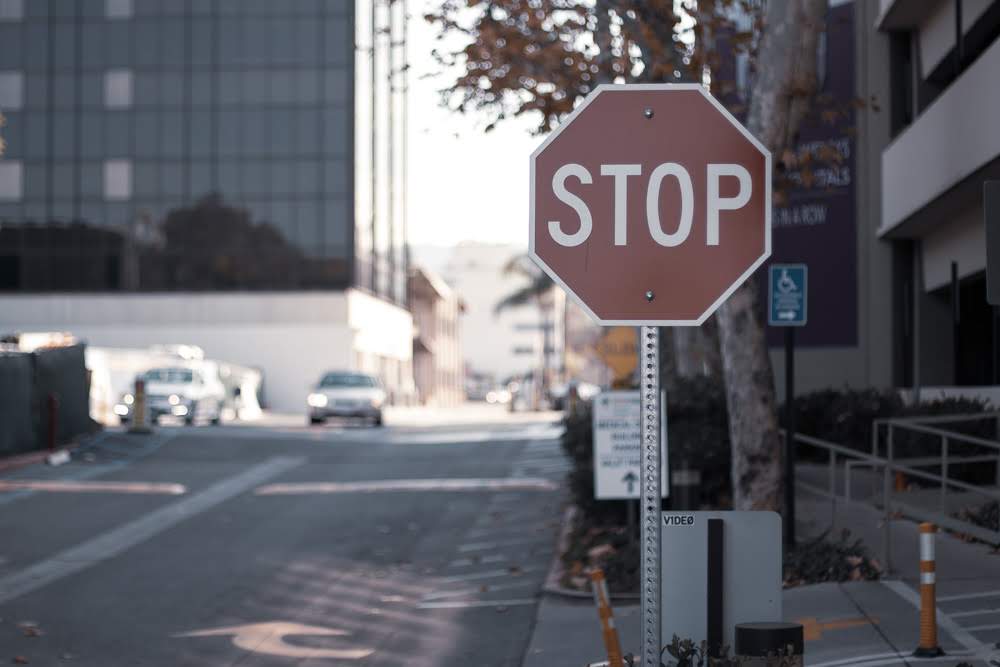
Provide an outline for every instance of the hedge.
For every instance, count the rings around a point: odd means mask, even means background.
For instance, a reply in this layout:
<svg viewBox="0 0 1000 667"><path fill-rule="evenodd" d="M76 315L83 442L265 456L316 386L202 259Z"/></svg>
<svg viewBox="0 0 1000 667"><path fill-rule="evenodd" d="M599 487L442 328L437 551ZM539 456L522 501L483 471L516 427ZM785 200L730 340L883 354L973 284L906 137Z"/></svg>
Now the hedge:
<svg viewBox="0 0 1000 667"><path fill-rule="evenodd" d="M675 469L682 463L702 472L701 502L704 507L725 509L730 506L730 447L725 393L721 381L706 377L679 380L667 398L669 453L671 467ZM973 413L985 411L988 406L984 401L956 398L942 398L912 406L906 405L895 390L830 390L807 393L796 400L796 426L798 432L870 453L873 420L878 418ZM592 412L585 403L577 412L564 418L565 431L561 445L574 464L568 479L573 500L591 524L622 524L626 519L626 501L594 501ZM939 437L899 431L893 436L896 456L938 456ZM996 437L996 422L991 418L978 421L949 424L946 428L984 437ZM994 474L992 466L970 465L964 472L957 466L955 471L971 481L984 481ZM955 444L949 450L953 456L980 452L980 448ZM808 459L810 449L799 449L800 457Z"/></svg>

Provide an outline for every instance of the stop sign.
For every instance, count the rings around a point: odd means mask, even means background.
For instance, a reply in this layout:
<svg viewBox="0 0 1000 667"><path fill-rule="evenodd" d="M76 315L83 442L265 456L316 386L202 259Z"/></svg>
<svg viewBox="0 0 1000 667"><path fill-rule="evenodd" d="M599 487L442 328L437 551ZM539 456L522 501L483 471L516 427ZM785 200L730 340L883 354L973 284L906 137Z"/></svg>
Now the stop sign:
<svg viewBox="0 0 1000 667"><path fill-rule="evenodd" d="M531 156L530 254L534 260L602 325L700 325L770 255L771 154L699 84L659 85L604 85L597 88Z"/></svg>

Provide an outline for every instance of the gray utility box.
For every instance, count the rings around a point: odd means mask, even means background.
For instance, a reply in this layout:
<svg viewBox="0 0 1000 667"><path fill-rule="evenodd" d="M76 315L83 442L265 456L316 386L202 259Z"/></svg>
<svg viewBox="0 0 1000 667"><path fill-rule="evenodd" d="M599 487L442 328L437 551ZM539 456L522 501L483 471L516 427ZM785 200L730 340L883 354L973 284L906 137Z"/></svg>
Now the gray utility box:
<svg viewBox="0 0 1000 667"><path fill-rule="evenodd" d="M696 511L692 512L663 512L661 536L661 573L662 639L666 645L674 635L697 642L707 641L713 654L722 645L734 647L734 629L737 623L778 622L782 620L782 519L776 512Z"/></svg>

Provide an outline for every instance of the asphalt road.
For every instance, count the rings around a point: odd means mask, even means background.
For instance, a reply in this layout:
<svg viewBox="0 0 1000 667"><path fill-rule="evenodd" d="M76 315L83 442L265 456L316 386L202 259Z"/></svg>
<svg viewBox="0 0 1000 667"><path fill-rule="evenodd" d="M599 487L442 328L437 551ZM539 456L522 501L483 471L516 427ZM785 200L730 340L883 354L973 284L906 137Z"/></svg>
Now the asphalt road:
<svg viewBox="0 0 1000 667"><path fill-rule="evenodd" d="M555 484L567 470L550 424L527 423L429 428L344 429L162 428L153 436L104 435L62 467L34 466L0 475L0 664L23 658L30 665L127 666L231 666L344 665L428 667L520 665L534 624L540 588L551 560L564 495Z"/></svg>

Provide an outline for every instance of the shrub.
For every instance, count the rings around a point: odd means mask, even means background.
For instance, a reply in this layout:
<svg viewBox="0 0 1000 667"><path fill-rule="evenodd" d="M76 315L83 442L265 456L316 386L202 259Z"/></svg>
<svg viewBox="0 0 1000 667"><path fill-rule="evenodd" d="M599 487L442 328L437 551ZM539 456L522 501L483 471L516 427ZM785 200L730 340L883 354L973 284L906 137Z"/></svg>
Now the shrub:
<svg viewBox="0 0 1000 667"><path fill-rule="evenodd" d="M667 397L669 455L674 469L682 463L702 472L701 503L714 508L728 506L730 494L730 448L725 394L721 381L705 377L679 380L676 387ZM565 429L561 446L574 464L569 476L570 491L574 502L593 523L625 523L627 510L625 501L598 501L594 500L593 441L593 425L591 405L583 404L575 414L568 414L564 419Z"/></svg>
<svg viewBox="0 0 1000 667"><path fill-rule="evenodd" d="M850 532L844 529L837 541L828 540L828 532L801 543L791 550L785 553L783 567L784 586L787 588L805 584L870 580L879 579L881 567L877 560L871 558L861 540L850 541Z"/></svg>
<svg viewBox="0 0 1000 667"><path fill-rule="evenodd" d="M566 570L561 584L569 588L590 591L590 582L586 575L588 571L598 568L604 572L609 589L613 594L634 592L639 589L641 556L638 533L630 539L625 523L615 526L597 526L588 523L579 513L570 533L569 549L561 556Z"/></svg>

